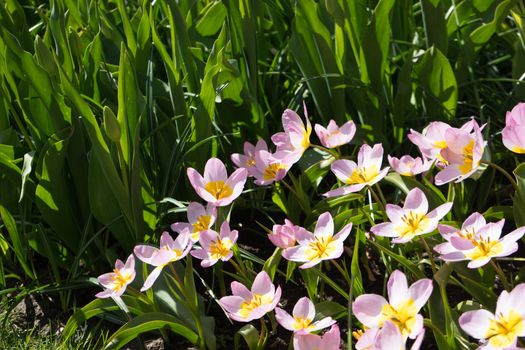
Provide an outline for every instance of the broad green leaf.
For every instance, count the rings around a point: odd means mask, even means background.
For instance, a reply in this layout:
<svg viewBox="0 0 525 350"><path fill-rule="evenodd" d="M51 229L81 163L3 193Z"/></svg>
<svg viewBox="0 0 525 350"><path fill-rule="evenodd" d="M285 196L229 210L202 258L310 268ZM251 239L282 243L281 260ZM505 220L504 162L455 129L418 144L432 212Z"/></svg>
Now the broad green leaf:
<svg viewBox="0 0 525 350"><path fill-rule="evenodd" d="M205 36L211 36L216 34L221 28L224 22L227 13L227 9L221 1L214 2L208 7L203 15L196 25L195 28L200 35Z"/></svg>
<svg viewBox="0 0 525 350"><path fill-rule="evenodd" d="M36 278L29 264L26 247L24 243L22 243L26 241L26 238L22 237L19 232L16 224L14 219L11 214L7 211L5 207L0 204L0 216L10 238L14 252L20 264L27 276L33 279Z"/></svg>
<svg viewBox="0 0 525 350"><path fill-rule="evenodd" d="M249 350L253 350L257 349L259 338L259 333L253 325L249 324L243 327L235 333L234 338L234 349L236 350L240 349L240 337L242 336L248 346Z"/></svg>
<svg viewBox="0 0 525 350"><path fill-rule="evenodd" d="M143 333L151 331L165 328L186 338L190 343L195 344L199 337L190 329L184 325L175 317L169 314L158 312L149 312L137 316L126 323L110 337L106 346L105 349L119 349Z"/></svg>
<svg viewBox="0 0 525 350"><path fill-rule="evenodd" d="M434 47L428 49L420 59L414 66L413 77L419 88L421 94L423 94L427 112L431 118L442 120L450 120L455 116L458 97L458 88L455 75L451 65L449 61L438 48Z"/></svg>

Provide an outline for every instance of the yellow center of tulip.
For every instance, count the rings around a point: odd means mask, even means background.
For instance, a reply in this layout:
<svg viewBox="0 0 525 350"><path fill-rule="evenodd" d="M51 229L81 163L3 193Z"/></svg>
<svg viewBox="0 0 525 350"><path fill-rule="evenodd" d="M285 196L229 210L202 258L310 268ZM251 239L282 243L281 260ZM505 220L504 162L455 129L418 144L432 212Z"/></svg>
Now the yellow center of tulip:
<svg viewBox="0 0 525 350"><path fill-rule="evenodd" d="M312 321L308 318L306 318L296 317L298 316L294 317L294 322L293 326L294 330L296 330L307 329L310 325Z"/></svg>
<svg viewBox="0 0 525 350"><path fill-rule="evenodd" d="M311 128L307 128L304 134L303 135L303 139L301 144L301 148L302 147L304 151L305 150L310 147L310 137L312 130Z"/></svg>
<svg viewBox="0 0 525 350"><path fill-rule="evenodd" d="M489 258L498 254L503 250L503 245L498 241L493 241L489 238L485 239L472 239L471 241L474 246L471 252L465 254L469 259L473 260L477 260L487 258Z"/></svg>
<svg viewBox="0 0 525 350"><path fill-rule="evenodd" d="M437 148L441 150L447 147L448 146L445 140L439 140L441 141L437 141L432 144L435 148ZM439 151L436 156L438 160L443 163L448 164L448 163L443 157Z"/></svg>
<svg viewBox="0 0 525 350"><path fill-rule="evenodd" d="M465 174L471 171L473 167L473 154L474 144L475 144L474 140L472 140L464 147L463 152L463 158L464 156L463 162L464 163L459 166L460 173L464 175Z"/></svg>
<svg viewBox="0 0 525 350"><path fill-rule="evenodd" d="M126 274L122 274L120 270L116 268L113 270L114 274L112 278L113 282L113 289L114 291L118 291L125 287L125 286L131 282L131 279L132 275L128 273Z"/></svg>
<svg viewBox="0 0 525 350"><path fill-rule="evenodd" d="M193 233L203 231L209 229L211 220L211 216L209 215L203 215L198 217L197 221L192 224L193 229Z"/></svg>
<svg viewBox="0 0 525 350"><path fill-rule="evenodd" d="M225 238L222 240L218 237L217 241L213 241L210 245L209 250L210 254L213 259L220 259L225 257L229 254L231 246L232 246L231 241L229 238Z"/></svg>
<svg viewBox="0 0 525 350"><path fill-rule="evenodd" d="M429 220L426 218L425 214L412 211L410 210L408 214L404 214L401 218L404 224L398 226L396 230L400 237L411 237L415 235L419 234L423 232L427 229Z"/></svg>
<svg viewBox="0 0 525 350"><path fill-rule="evenodd" d="M251 167L256 165L256 162L254 157L249 157L246 162L246 166Z"/></svg>
<svg viewBox="0 0 525 350"><path fill-rule="evenodd" d="M395 307L389 304L385 304L382 308L382 315L381 326L384 321L389 320L397 326L405 339L411 332L416 322L417 310L413 299L409 298Z"/></svg>
<svg viewBox="0 0 525 350"><path fill-rule="evenodd" d="M475 232L474 228L472 228L468 229L459 231L456 232L458 236L467 239L471 241L473 241L475 237Z"/></svg>
<svg viewBox="0 0 525 350"><path fill-rule="evenodd" d="M512 345L519 334L521 334L525 326L525 322L519 313L512 311L506 315L500 315L490 321L489 327L485 336L486 339L489 339L489 344L496 348L503 348Z"/></svg>
<svg viewBox="0 0 525 350"><path fill-rule="evenodd" d="M328 258L332 254L335 249L335 245L334 243L333 237L317 237L312 241L308 245L308 249L306 252L306 258L310 261L316 260L324 258Z"/></svg>
<svg viewBox="0 0 525 350"><path fill-rule="evenodd" d="M268 180L275 179L275 178L277 174L281 169L285 169L285 167L281 164L275 163L271 163L273 164L269 164L264 170L263 174L263 178L264 180Z"/></svg>
<svg viewBox="0 0 525 350"><path fill-rule="evenodd" d="M367 183L373 180L379 173L377 167L374 165L372 165L368 167L359 167L354 170L349 178L347 178L346 183L349 184L354 184Z"/></svg>
<svg viewBox="0 0 525 350"><path fill-rule="evenodd" d="M239 312L238 312L241 317L246 318L247 318L252 311L256 308L264 305L269 304L273 301L272 300L271 296L267 295L265 295L253 294L252 299L248 301L243 302L240 307Z"/></svg>
<svg viewBox="0 0 525 350"><path fill-rule="evenodd" d="M204 187L206 191L210 193L212 196L218 200L229 197L233 194L233 189L223 181L219 180L220 181L211 181L206 183Z"/></svg>
<svg viewBox="0 0 525 350"><path fill-rule="evenodd" d="M525 154L525 148L520 147L516 146L512 148L512 151L516 153Z"/></svg>

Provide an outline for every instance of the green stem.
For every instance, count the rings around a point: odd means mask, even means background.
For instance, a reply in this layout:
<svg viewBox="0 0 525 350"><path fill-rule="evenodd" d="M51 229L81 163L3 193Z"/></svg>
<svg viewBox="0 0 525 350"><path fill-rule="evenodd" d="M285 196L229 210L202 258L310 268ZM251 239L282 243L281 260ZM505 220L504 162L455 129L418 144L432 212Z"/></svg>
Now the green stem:
<svg viewBox="0 0 525 350"><path fill-rule="evenodd" d="M268 334L266 323L265 325L264 317L262 317L260 318L261 326L261 330L259 340L257 345L257 349L260 350L264 349L267 339L267 332Z"/></svg>
<svg viewBox="0 0 525 350"><path fill-rule="evenodd" d="M369 190L374 199L378 204L381 208L381 210L383 214L383 218L384 218L388 217L386 215L385 204L378 196L371 186L368 186L368 190Z"/></svg>
<svg viewBox="0 0 525 350"><path fill-rule="evenodd" d="M325 152L330 154L331 155L335 158L337 159L340 157L340 153L332 149L326 148L322 146L313 144L309 145L314 148L320 149L321 150Z"/></svg>
<svg viewBox="0 0 525 350"><path fill-rule="evenodd" d="M437 271L433 257L432 252L428 244L425 239L422 235L419 235L420 239L424 246L428 256L431 263L432 270L434 275L435 275Z"/></svg>
<svg viewBox="0 0 525 350"><path fill-rule="evenodd" d="M510 291L510 287L508 283L508 281L503 271L495 261L491 259L490 262L491 265L500 278L505 289L505 290Z"/></svg>
<svg viewBox="0 0 525 350"><path fill-rule="evenodd" d="M343 276L346 281L349 285L351 288L351 279L348 275L348 274L338 262L332 259L330 261L338 270Z"/></svg>
<svg viewBox="0 0 525 350"><path fill-rule="evenodd" d="M513 187L516 192L518 191L518 186L516 182L512 176L504 169L498 165L492 162L484 160L481 160L480 163L487 164L487 165L492 167L502 173L509 181L511 183Z"/></svg>

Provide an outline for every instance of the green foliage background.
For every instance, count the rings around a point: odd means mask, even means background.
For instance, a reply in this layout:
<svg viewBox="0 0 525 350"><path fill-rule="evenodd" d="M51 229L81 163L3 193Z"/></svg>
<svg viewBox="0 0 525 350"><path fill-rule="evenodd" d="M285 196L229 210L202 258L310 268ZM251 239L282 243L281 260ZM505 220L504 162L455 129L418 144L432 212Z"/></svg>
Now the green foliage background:
<svg viewBox="0 0 525 350"><path fill-rule="evenodd" d="M230 153L241 151L244 140L266 139L280 128L281 113L286 107L298 109L305 100L312 120L325 125L332 117L339 123L352 118L359 126L356 142L382 142L387 152L409 150L404 140L409 128L420 129L433 120L444 120L456 125L473 115L487 125L484 131L493 150L501 144L499 135L506 111L524 97L525 50L524 3L514 0L351 0L224 0L220 1L170 0L143 1L105 0L4 0L0 6L0 210L2 227L0 231L0 291L12 292L17 280L34 288L56 290L56 286L80 286L87 281L85 275L94 275L138 243L150 240L156 229L170 223L165 217L174 202L163 199L189 200L195 196L185 177L186 166L200 168L211 155L227 161ZM49 276L43 276L35 261L48 261ZM62 306L67 309L75 294L62 292ZM513 160L502 152L493 155L512 164Z"/></svg>

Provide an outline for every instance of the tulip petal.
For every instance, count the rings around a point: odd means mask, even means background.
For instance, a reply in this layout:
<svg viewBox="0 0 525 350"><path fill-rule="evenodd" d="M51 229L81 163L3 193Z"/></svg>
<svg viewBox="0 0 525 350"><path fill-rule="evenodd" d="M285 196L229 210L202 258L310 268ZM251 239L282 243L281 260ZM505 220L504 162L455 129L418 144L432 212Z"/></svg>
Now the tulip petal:
<svg viewBox="0 0 525 350"><path fill-rule="evenodd" d="M477 339L484 339L489 329L490 323L494 319L494 315L490 312L486 310L478 310L474 311L468 311L462 314L459 319L459 323L461 328L468 334L473 337Z"/></svg>

